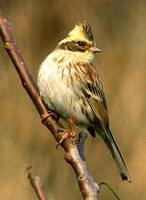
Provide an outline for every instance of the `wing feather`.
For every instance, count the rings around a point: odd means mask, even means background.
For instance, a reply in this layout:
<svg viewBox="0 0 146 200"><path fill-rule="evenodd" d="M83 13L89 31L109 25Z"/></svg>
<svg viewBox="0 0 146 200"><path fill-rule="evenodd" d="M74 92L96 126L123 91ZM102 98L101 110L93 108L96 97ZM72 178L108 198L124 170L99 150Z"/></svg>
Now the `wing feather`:
<svg viewBox="0 0 146 200"><path fill-rule="evenodd" d="M99 76L95 70L92 66L93 65L88 65L87 71L88 77L84 82L82 89L90 106L94 113L96 117L99 121L104 129L107 129L109 126L108 112L107 105L104 92L103 89L102 83L101 82Z"/></svg>

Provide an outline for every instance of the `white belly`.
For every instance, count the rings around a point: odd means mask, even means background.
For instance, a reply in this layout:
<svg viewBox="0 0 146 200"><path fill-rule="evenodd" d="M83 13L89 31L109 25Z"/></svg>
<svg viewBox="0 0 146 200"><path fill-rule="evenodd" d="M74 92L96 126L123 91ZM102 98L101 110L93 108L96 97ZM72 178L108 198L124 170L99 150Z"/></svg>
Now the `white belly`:
<svg viewBox="0 0 146 200"><path fill-rule="evenodd" d="M81 103L82 100L78 98L75 94L75 90L78 94L80 92L76 90L78 89L78 88L74 86L73 88L71 84L68 80L68 84L66 79L64 76L68 76L69 71L67 67L64 70L64 75L63 77L62 74L62 69L58 70L59 69L55 67L48 64L43 63L40 69L38 77L38 84L40 91L41 95L48 106L49 109L58 113L62 118L67 119L74 115L76 116L76 119L79 124L85 124L83 125L89 124L89 122L86 117L82 112L81 105L80 107Z"/></svg>

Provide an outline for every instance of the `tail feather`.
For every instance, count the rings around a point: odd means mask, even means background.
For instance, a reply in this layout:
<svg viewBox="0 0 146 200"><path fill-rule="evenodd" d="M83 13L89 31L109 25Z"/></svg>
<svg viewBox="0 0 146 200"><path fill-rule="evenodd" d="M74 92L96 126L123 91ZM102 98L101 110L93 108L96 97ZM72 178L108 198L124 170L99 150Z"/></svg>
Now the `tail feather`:
<svg viewBox="0 0 146 200"><path fill-rule="evenodd" d="M113 136L111 131L109 129L108 131L104 131L104 134L102 136L106 144L111 152L111 153L113 157L116 162L117 166L118 166L119 170L122 180L127 180L125 181L131 182L131 178L130 178L126 164L126 162L125 162L121 152L120 151L120 150Z"/></svg>

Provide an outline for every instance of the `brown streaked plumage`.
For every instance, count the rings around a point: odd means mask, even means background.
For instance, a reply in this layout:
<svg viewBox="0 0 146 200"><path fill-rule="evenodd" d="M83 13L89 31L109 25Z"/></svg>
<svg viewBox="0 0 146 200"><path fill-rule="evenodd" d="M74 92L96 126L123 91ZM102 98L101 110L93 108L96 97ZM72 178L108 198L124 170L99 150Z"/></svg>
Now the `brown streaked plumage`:
<svg viewBox="0 0 146 200"><path fill-rule="evenodd" d="M93 63L95 55L99 50L95 45L95 43L90 25L86 23L76 25L72 31L70 31L66 38L60 41L57 46L55 50L44 60L40 67L38 78L38 84L40 91L42 97L50 110L57 112L60 116L66 120L73 116L76 116L76 121L78 125L82 125L86 127L91 134L91 135L95 137L95 133L97 133L102 137L109 149L119 169L120 174L122 179L125 180L130 181L130 179L125 161L118 147L111 131L110 130L109 122L107 105L103 88L101 81L97 72L94 67Z"/></svg>

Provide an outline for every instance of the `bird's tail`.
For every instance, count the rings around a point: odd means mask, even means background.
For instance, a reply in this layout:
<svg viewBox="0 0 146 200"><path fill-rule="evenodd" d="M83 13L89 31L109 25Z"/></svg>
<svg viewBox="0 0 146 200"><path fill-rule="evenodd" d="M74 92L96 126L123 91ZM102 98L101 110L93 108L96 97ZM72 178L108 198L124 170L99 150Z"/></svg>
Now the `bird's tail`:
<svg viewBox="0 0 146 200"><path fill-rule="evenodd" d="M131 181L128 171L126 164L123 157L117 144L116 143L116 142L111 131L109 129L108 131L104 131L104 134L102 136L111 153L113 157L116 162L117 166L118 166L119 170L122 180L127 180L125 181L131 182Z"/></svg>

